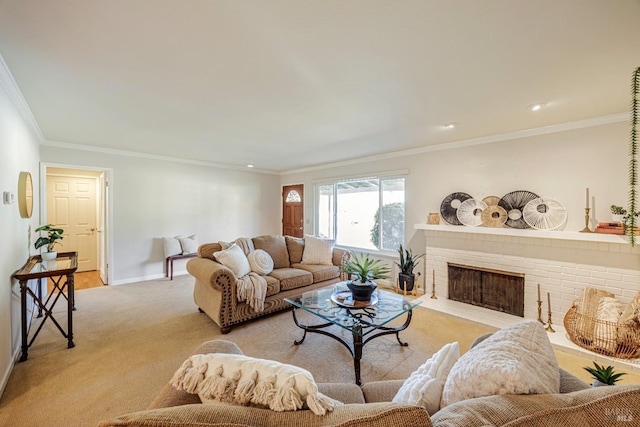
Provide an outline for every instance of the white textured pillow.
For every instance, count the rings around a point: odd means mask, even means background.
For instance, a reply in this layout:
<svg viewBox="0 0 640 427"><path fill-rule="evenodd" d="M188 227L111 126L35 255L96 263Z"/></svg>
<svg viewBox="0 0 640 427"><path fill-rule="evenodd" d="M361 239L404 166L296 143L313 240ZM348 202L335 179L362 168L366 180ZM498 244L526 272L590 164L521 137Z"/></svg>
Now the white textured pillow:
<svg viewBox="0 0 640 427"><path fill-rule="evenodd" d="M291 411L307 407L317 415L325 415L327 411L332 411L337 402L320 393L311 373L298 367L273 361L234 354L214 353L194 355L186 360L173 376L171 383L175 388L199 395L203 403L219 402L246 405L250 403L266 406L275 411Z"/></svg>
<svg viewBox="0 0 640 427"><path fill-rule="evenodd" d="M179 240L180 236L174 237L167 237L163 238L164 250L165 258L171 256L183 254L182 250L181 245Z"/></svg>
<svg viewBox="0 0 640 427"><path fill-rule="evenodd" d="M452 367L460 357L459 345L457 341L444 346L407 378L393 399L392 403L400 403L423 406L431 416L440 409L440 404L443 388L448 375Z"/></svg>
<svg viewBox="0 0 640 427"><path fill-rule="evenodd" d="M228 249L216 252L213 254L218 262L231 269L236 277L241 277L247 275L251 270L247 257L239 246L234 243Z"/></svg>
<svg viewBox="0 0 640 427"><path fill-rule="evenodd" d="M188 237L179 237L178 239L180 243L182 250L182 254L187 254L196 253L198 248L198 241L196 235L192 235Z"/></svg>
<svg viewBox="0 0 640 427"><path fill-rule="evenodd" d="M527 321L500 330L471 349L456 362L450 372L444 386L441 404L441 408L459 401L482 396L513 394L547 394L558 393L560 384L558 364L553 349L542 324L537 321Z"/></svg>
<svg viewBox="0 0 640 427"><path fill-rule="evenodd" d="M327 265L332 265L333 248L335 244L335 240L323 239L308 235L305 235L304 240L304 248L301 263L304 264Z"/></svg>
<svg viewBox="0 0 640 427"><path fill-rule="evenodd" d="M266 251L259 249L253 251L247 256L249 263L251 271L252 271L260 275L267 275L273 271L274 265L273 259L271 257Z"/></svg>
<svg viewBox="0 0 640 427"><path fill-rule="evenodd" d="M611 352L615 352L617 345L617 337L618 331L616 325L619 321L623 312L621 302L613 297L602 297L599 302L596 319L605 322L610 322L611 324L596 322L593 336L594 340L593 345L603 350Z"/></svg>

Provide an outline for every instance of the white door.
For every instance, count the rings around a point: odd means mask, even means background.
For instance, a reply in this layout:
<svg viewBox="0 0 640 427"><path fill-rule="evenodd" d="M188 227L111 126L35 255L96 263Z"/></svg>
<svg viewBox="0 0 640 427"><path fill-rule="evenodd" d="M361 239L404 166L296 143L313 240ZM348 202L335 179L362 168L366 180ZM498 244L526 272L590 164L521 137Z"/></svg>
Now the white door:
<svg viewBox="0 0 640 427"><path fill-rule="evenodd" d="M78 272L97 270L97 197L98 177L90 177L51 175L47 174L47 223L54 224L64 230L62 247L56 246L59 252L77 251L78 255Z"/></svg>

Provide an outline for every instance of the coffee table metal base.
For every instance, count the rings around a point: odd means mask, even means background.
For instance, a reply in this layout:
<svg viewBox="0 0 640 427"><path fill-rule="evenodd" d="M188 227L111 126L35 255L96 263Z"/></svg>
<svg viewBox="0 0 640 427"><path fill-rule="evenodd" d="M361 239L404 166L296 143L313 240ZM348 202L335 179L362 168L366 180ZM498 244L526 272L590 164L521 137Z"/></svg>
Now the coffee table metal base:
<svg viewBox="0 0 640 427"><path fill-rule="evenodd" d="M294 341L295 346L303 343L308 332L321 334L333 338L345 346L349 351L354 359L355 381L357 385L361 385L361 370L360 363L362 356L362 351L365 344L376 338L386 335L395 334L398 342L401 346L408 346L408 343L400 341L399 333L407 328L411 322L412 314L411 310L407 311L407 317L404 324L396 328L381 326L368 326L367 323L354 326L352 333L352 346L340 337L324 329L335 324L330 322L314 325L307 325L300 323L296 315L296 307L292 306L292 311L294 322L299 328L303 329L304 333L301 339Z"/></svg>

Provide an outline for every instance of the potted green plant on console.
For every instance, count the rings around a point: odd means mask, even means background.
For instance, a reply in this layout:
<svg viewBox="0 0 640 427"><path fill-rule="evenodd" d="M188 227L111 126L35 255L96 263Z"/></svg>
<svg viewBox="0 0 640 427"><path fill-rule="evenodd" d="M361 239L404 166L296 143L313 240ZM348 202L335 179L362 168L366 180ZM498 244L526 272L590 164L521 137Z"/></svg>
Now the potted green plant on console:
<svg viewBox="0 0 640 427"><path fill-rule="evenodd" d="M341 266L341 270L349 275L350 279L347 284L353 295L353 300L358 301L369 301L373 292L378 287L372 280L379 279L386 279L390 271L388 267L380 264L382 260L376 259L371 259L369 254L362 254L358 255L353 252L351 258Z"/></svg>
<svg viewBox="0 0 640 427"><path fill-rule="evenodd" d="M398 285L401 290L405 290L408 292L413 291L415 282L416 275L413 272L416 266L419 264L420 260L425 254L414 256L412 253L411 249L404 249L401 244L398 250L399 254L399 262L394 263L401 269L398 276Z"/></svg>
<svg viewBox="0 0 640 427"><path fill-rule="evenodd" d="M47 251L42 253L41 256L43 260L51 260L57 258L57 252L53 251L56 244L62 244L57 240L62 240L63 236L62 235L64 231L63 229L54 227L52 224L47 224L39 227L34 231L39 232L46 232L48 236L40 236L36 241L34 245L35 249L39 249L45 245Z"/></svg>

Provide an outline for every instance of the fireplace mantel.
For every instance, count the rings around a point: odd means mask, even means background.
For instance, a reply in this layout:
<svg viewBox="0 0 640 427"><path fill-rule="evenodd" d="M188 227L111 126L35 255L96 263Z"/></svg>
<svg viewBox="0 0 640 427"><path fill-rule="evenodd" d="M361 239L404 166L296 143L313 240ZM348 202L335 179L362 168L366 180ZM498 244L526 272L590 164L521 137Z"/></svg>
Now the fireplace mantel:
<svg viewBox="0 0 640 427"><path fill-rule="evenodd" d="M547 239L567 240L623 244L630 245L628 236L594 233L585 233L574 231L549 231L528 229L498 228L476 227L445 225L415 224L414 228L429 231L434 231L460 233L466 233L484 235L489 235L510 236L520 238Z"/></svg>

